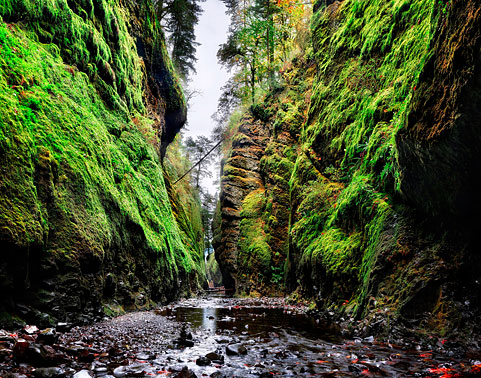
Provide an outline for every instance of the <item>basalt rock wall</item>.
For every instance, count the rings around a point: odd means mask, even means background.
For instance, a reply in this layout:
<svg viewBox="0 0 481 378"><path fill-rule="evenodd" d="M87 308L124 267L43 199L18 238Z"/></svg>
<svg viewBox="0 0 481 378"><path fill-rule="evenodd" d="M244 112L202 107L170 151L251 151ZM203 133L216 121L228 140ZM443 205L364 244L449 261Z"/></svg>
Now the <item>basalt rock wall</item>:
<svg viewBox="0 0 481 378"><path fill-rule="evenodd" d="M127 309L147 307L154 302L165 302L198 289L203 267L202 249L196 237L192 241L185 232L176 218L189 216L181 206L173 214L172 205L179 202L176 192L165 190L170 176L165 174L161 159L167 146L185 121L186 109L184 97L167 53L164 37L150 0L115 2L100 0L74 1L59 0L49 1L9 0L0 2L0 252L0 310L2 323L73 321L85 321Z"/></svg>
<svg viewBox="0 0 481 378"><path fill-rule="evenodd" d="M480 260L476 231L479 227L480 101L480 54L481 5L474 1L346 1L317 2L312 20L312 45L282 73L281 88L250 109L251 122L246 116L241 123L243 129L249 128L248 122L263 125L261 132L268 137L255 171L259 185L254 188L244 185L238 190L243 200L237 199L235 223L220 223L216 251L220 266L231 276L237 291L251 294L284 291L295 297L310 298L321 310L360 325L355 332L393 335L399 324L405 329L428 329L442 335L468 336L479 331L476 318L480 303ZM233 179L224 172L231 170L229 160L236 149L235 142L224 164L223 185ZM222 200L227 194L224 188L221 197L221 221L225 222L227 209ZM233 235L226 249L226 235Z"/></svg>

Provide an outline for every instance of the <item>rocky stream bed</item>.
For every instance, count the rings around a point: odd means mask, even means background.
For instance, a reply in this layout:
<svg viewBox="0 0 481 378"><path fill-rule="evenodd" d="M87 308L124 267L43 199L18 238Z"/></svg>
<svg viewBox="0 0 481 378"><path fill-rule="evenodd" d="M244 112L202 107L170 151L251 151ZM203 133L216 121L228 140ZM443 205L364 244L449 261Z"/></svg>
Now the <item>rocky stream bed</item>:
<svg viewBox="0 0 481 378"><path fill-rule="evenodd" d="M101 377L105 378L156 377L256 377L289 376L359 377L365 376L394 377L446 377L481 376L481 352L444 346L446 340L438 340L437 347L425 350L420 344L402 348L392 344L379 342L373 337L346 339L337 325L306 315L306 308L287 305L283 299L241 299L208 297L200 299L189 299L155 311L131 313L87 326L73 327L62 323L55 329L40 330L35 326L28 326L17 332L0 330L0 378L32 376L42 378L71 377L78 378Z"/></svg>

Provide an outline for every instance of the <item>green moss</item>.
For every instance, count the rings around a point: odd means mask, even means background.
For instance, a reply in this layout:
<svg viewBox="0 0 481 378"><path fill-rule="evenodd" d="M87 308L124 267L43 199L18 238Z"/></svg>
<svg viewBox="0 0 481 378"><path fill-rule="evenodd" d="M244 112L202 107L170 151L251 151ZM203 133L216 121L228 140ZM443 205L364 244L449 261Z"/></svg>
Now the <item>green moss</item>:
<svg viewBox="0 0 481 378"><path fill-rule="evenodd" d="M151 280L158 291L161 286L176 287L179 278L190 274L194 276L199 269L190 252L191 248L184 243L165 188L163 172L156 148L157 140L150 131L154 122L138 112L145 110L142 103L144 74L133 42L126 29L126 16L118 5L100 0L104 19L86 20L74 13L65 1L20 1L0 3L3 18L25 17L25 25L0 23L0 157L2 164L0 207L0 239L20 248L31 246L54 259L67 258L73 260L83 256L95 256L96 261L109 261L120 251L136 248L140 265L142 259L156 261ZM106 78L90 74L87 69L89 64L101 65L108 61L116 77L112 83L104 85ZM40 30L50 24L53 40L47 41L39 36ZM107 89L115 104L105 103L102 88ZM120 39L116 48L111 47L117 42L106 40L117 33ZM57 43L61 49L52 44L42 44L38 40Z"/></svg>
<svg viewBox="0 0 481 378"><path fill-rule="evenodd" d="M17 316L11 314L6 312L0 312L0 324L1 324L6 328L11 330L21 328L25 326L26 322L22 319Z"/></svg>
<svg viewBox="0 0 481 378"><path fill-rule="evenodd" d="M240 225L239 249L237 258L240 273L249 277L255 282L267 284L269 277L272 255L272 251L269 245L269 236L265 233L264 228L265 222L261 219L263 211L265 207L265 192L262 188L249 193L243 200L241 215L242 219ZM260 274L255 278L253 274Z"/></svg>
<svg viewBox="0 0 481 378"><path fill-rule="evenodd" d="M306 136L310 144L321 137L330 140L329 152L342 156L342 167L351 171L358 169L379 174L379 181L393 180L399 176L396 170L396 153L394 135L405 123L407 106L416 87L418 78L430 54L430 48L439 17L437 2L420 0L411 2L401 1L388 2L373 0L362 3L356 0L343 2L336 16L340 27L336 30L331 30L331 16L329 12L318 11L313 20L313 31L320 71L314 86L309 118L317 120L307 125Z"/></svg>
<svg viewBox="0 0 481 378"><path fill-rule="evenodd" d="M419 76L431 54L432 41L439 21L444 16L434 0L419 0L415 1L348 0L333 5L327 10L323 6L313 15L312 28L314 49L318 70L313 86L307 123L301 127L300 138L303 153L299 153L289 182L291 199L294 209L290 230L294 247L289 256L294 264L298 261L307 286L316 285L325 286L323 290L329 292L334 303L341 294L353 298L353 311L361 311L365 304L371 275L379 254L379 241L394 213L391 199L398 187L400 175L396 160L396 134L405 124L409 107ZM326 276L331 277L343 275L339 282L347 287L343 292L335 282L323 282ZM294 108L286 105L281 120ZM291 122L296 123L291 115Z"/></svg>
<svg viewBox="0 0 481 378"><path fill-rule="evenodd" d="M254 218L260 215L265 205L265 194L264 190L260 189L259 190L253 191L246 196L242 204L241 217L248 218Z"/></svg>
<svg viewBox="0 0 481 378"><path fill-rule="evenodd" d="M118 304L105 304L102 306L102 310L105 315L109 317L116 317L126 313L123 307Z"/></svg>
<svg viewBox="0 0 481 378"><path fill-rule="evenodd" d="M359 268L359 256L362 239L362 233L358 232L347 236L342 230L332 228L322 234L314 239L305 250L303 259L310 258L310 262L314 275L316 272L316 268L321 266L326 269L327 274L334 276L345 274L351 276L357 276Z"/></svg>

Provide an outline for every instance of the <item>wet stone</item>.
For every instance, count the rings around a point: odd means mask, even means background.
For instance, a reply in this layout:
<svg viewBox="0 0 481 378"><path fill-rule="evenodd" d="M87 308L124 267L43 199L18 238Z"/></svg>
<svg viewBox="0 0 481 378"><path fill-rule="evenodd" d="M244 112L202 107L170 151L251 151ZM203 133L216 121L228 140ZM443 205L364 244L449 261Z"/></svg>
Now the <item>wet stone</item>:
<svg viewBox="0 0 481 378"><path fill-rule="evenodd" d="M226 354L229 355L235 355L233 356L240 355L246 355L247 353L247 349L241 344L231 344L226 346Z"/></svg>
<svg viewBox="0 0 481 378"><path fill-rule="evenodd" d="M34 374L35 377L42 378L57 378L64 377L66 372L62 369L58 367L47 367L45 368L39 368L35 369Z"/></svg>
<svg viewBox="0 0 481 378"><path fill-rule="evenodd" d="M173 342L179 346L184 347L192 347L194 346L194 342L192 340L184 339L177 339Z"/></svg>
<svg viewBox="0 0 481 378"><path fill-rule="evenodd" d="M39 331L38 327L34 325L28 325L24 327L23 331L27 334L31 335Z"/></svg>
<svg viewBox="0 0 481 378"><path fill-rule="evenodd" d="M224 361L224 356L220 354L215 352L210 352L212 353L208 353L205 357L211 361L221 363L225 362Z"/></svg>
<svg viewBox="0 0 481 378"><path fill-rule="evenodd" d="M174 378L197 378L197 375L191 370L186 366L184 366L181 371L174 375Z"/></svg>
<svg viewBox="0 0 481 378"><path fill-rule="evenodd" d="M137 376L142 376L146 373L153 373L153 368L149 365L141 363L137 363L139 364L134 364L125 366L121 366L117 368L113 371L113 375L118 378Z"/></svg>
<svg viewBox="0 0 481 378"><path fill-rule="evenodd" d="M226 378L227 376L221 372L219 371L213 373L209 376L212 378Z"/></svg>
<svg viewBox="0 0 481 378"><path fill-rule="evenodd" d="M135 355L138 360L148 360L155 359L155 354L142 352Z"/></svg>
<svg viewBox="0 0 481 378"><path fill-rule="evenodd" d="M86 349L80 348L82 349L79 349L77 354L78 356L79 361L86 362L92 362L95 358L94 354L92 353L87 349Z"/></svg>
<svg viewBox="0 0 481 378"><path fill-rule="evenodd" d="M186 327L184 324L180 333L180 338L183 339L192 340L193 338L192 334L191 332L187 332Z"/></svg>
<svg viewBox="0 0 481 378"><path fill-rule="evenodd" d="M92 376L89 371L84 369L74 374L72 378L92 378Z"/></svg>
<svg viewBox="0 0 481 378"><path fill-rule="evenodd" d="M115 377L120 378L126 377L128 375L127 368L126 366L121 366L114 369L113 374Z"/></svg>
<svg viewBox="0 0 481 378"><path fill-rule="evenodd" d="M18 359L22 359L25 357L27 349L29 348L30 344L27 340L23 339L18 339L16 343L15 344L13 351L14 356Z"/></svg>
<svg viewBox="0 0 481 378"><path fill-rule="evenodd" d="M59 332L67 332L71 330L73 326L73 324L72 323L64 322L58 322L56 326L56 330Z"/></svg>
<svg viewBox="0 0 481 378"><path fill-rule="evenodd" d="M37 342L42 344L51 345L57 342L58 338L58 336L55 329L53 328L48 328L39 332L37 339Z"/></svg>
<svg viewBox="0 0 481 378"><path fill-rule="evenodd" d="M13 350L4 347L0 345L0 362L8 360L12 356Z"/></svg>
<svg viewBox="0 0 481 378"><path fill-rule="evenodd" d="M211 364L211 360L206 357L200 357L196 360L196 364L200 366L207 366Z"/></svg>
<svg viewBox="0 0 481 378"><path fill-rule="evenodd" d="M5 341L13 342L15 341L15 337L11 334L4 330L0 330L0 342Z"/></svg>

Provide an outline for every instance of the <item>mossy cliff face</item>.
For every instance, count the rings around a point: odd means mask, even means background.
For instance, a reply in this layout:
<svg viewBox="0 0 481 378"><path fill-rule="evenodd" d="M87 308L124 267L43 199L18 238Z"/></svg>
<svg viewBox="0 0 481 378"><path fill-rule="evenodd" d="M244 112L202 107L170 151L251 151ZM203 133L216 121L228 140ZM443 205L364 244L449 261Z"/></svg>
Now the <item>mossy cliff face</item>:
<svg viewBox="0 0 481 378"><path fill-rule="evenodd" d="M282 75L293 84L266 98L265 106L253 106L240 121L222 168L220 202L214 225L216 233L213 243L226 287L235 288L238 293L254 295L265 294L282 294L286 264L289 248L288 231L290 206L289 199L289 180L298 154L296 142L299 137L299 130L306 118L310 84L314 71L314 66L300 58L295 69L291 64Z"/></svg>
<svg viewBox="0 0 481 378"><path fill-rule="evenodd" d="M249 192L254 191L262 192L264 188L259 171L259 163L265 147L267 134L262 122L256 122L250 115L246 115L239 125L236 136L232 142L231 154L223 163L220 202L216 216L216 229L213 242L217 260L221 262L220 266L224 279L224 285L229 288L233 288L238 279L239 272L237 268L238 264L237 260L239 249L237 243L241 242L240 225L242 205L244 199Z"/></svg>
<svg viewBox="0 0 481 378"><path fill-rule="evenodd" d="M292 162L283 168L271 164L261 165L260 176L265 189L263 203L252 201L261 196L258 191L245 190L237 230L242 235L242 225L249 222L252 207L262 220L266 220L269 181L287 179L287 187L276 185L281 193L274 202L289 212L285 233L275 231L287 246L287 253L280 248L273 249L267 236L274 233L274 227L267 223L254 235L264 238L274 254L278 251L284 263L283 289L314 299L319 308L366 321L365 333L378 333L391 329L398 319L408 325L435 330L440 334L454 333L458 330L473 331L477 323L465 320L479 309L480 263L476 231L479 227L479 176L480 68L481 5L473 1L418 1L346 0L342 2L317 2L312 21L312 48L293 67L294 75L287 75L285 89L271 96L253 112L263 121L272 142L275 138L276 125L287 125L291 138L285 146L295 153L279 156ZM238 273L245 270L245 261L241 257L247 250L238 239L237 254L231 257ZM277 160L278 152L267 148L261 161ZM311 60L315 67L315 78L311 85L309 68ZM264 268L249 277L249 281L269 270ZM278 286L273 275L265 285ZM223 229L222 234L233 233L233 229ZM287 105L283 105L283 96L288 96ZM282 265L277 261L271 268Z"/></svg>
<svg viewBox="0 0 481 378"><path fill-rule="evenodd" d="M115 3L102 0L60 1L1 0L0 5L0 116L0 158L1 162L0 193L0 286L2 311L15 314L28 321L45 313L62 320L73 320L81 314L96 315L102 304L130 308L146 306L152 301L167 301L196 288L203 263L200 246L187 246L181 238L182 232L174 216L166 189L160 156L185 120L185 104L181 90L167 55L162 32L155 18L151 1Z"/></svg>

